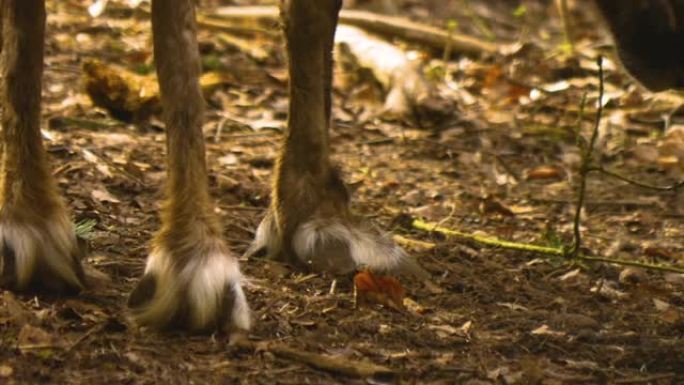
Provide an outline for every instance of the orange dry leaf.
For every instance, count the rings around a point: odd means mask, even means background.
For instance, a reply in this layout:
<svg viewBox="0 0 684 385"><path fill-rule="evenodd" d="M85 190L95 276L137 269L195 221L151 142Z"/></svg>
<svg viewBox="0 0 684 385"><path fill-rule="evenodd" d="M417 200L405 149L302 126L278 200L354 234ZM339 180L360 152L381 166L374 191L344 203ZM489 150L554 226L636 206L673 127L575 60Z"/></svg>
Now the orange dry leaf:
<svg viewBox="0 0 684 385"><path fill-rule="evenodd" d="M505 76L504 70L498 65L493 65L485 72L483 80L483 89L486 89L489 95L499 101L500 105L508 105L518 103L520 99L529 95L532 88L513 82Z"/></svg>
<svg viewBox="0 0 684 385"><path fill-rule="evenodd" d="M500 82L503 75L503 71L500 66L496 65L492 65L494 66L489 67L485 74L483 81L483 88L493 88Z"/></svg>
<svg viewBox="0 0 684 385"><path fill-rule="evenodd" d="M361 271L355 275L354 282L357 293L357 302L363 304L370 304L375 303L387 306L397 310L404 310L403 300L405 295L405 290L401 284L396 278L389 276L378 275L368 271Z"/></svg>
<svg viewBox="0 0 684 385"><path fill-rule="evenodd" d="M562 171L558 168L553 166L546 165L542 165L531 170L527 173L527 180L547 180L560 179L563 175Z"/></svg>
<svg viewBox="0 0 684 385"><path fill-rule="evenodd" d="M521 98L526 97L530 94L531 88L527 87L523 85L515 84L510 84L508 88L508 98L511 103L517 103Z"/></svg>

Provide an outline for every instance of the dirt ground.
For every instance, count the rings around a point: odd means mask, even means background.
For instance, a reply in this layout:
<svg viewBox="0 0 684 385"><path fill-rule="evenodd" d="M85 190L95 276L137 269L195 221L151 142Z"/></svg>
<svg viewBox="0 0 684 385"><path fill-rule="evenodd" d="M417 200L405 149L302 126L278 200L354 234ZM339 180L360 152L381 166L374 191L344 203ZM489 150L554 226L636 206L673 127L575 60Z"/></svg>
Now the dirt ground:
<svg viewBox="0 0 684 385"><path fill-rule="evenodd" d="M95 227L86 234L91 251L86 263L105 274L88 292L69 299L4 293L0 305L0 384L202 384L206 383L275 384L684 384L684 274L601 263L576 263L524 252L488 247L413 228L410 218L421 218L458 231L483 234L518 242L552 246L571 243L580 154L570 132L582 119L585 136L591 130L598 82L591 55L602 50L607 38L590 13L581 6L573 10L577 53L573 56L560 54L561 25L552 5L531 0L525 13L508 2L434 2L399 1L404 16L438 25L454 19L459 31L510 47L501 55L455 56L446 68L449 86L440 85L440 96L448 101L431 113L391 120L373 112L358 86L336 86L332 139L335 156L354 192L354 208L388 231L409 240L405 247L433 276L441 291L410 279L404 281L411 303L404 311L380 305L356 306L351 278L313 275L261 259L242 260L242 269L251 280L245 289L254 312L254 327L246 337L252 341L270 341L297 351L331 356L348 363L369 362L389 368L392 373L363 379L311 367L300 358L231 345L228 336L155 333L137 328L127 319L125 300L143 270L148 241L160 223L157 215L164 178L164 133L158 118L139 124L120 122L92 104L84 91L81 64L91 57L145 74L151 70L149 25L143 9L131 10L116 2L100 18L89 19L83 2L50 1L43 111L46 143L59 184L78 223L95 219ZM205 67L225 72L234 78L208 95L206 132L211 188L229 243L238 256L245 251L268 204L269 180L286 116L287 94L281 41L258 41L272 55L260 63L223 43L216 31L202 29L200 35ZM683 204L680 193L652 191L592 173L582 218L583 247L587 255L672 265L684 264ZM655 96L635 86L611 61L606 65L606 107L599 144L603 166L642 182L665 185L681 178L682 140L662 133L666 122L676 129L680 102L676 96ZM429 68L436 69L442 56L423 52ZM378 4L358 1L356 6L384 12ZM578 110L584 93L588 101L585 115L580 120Z"/></svg>

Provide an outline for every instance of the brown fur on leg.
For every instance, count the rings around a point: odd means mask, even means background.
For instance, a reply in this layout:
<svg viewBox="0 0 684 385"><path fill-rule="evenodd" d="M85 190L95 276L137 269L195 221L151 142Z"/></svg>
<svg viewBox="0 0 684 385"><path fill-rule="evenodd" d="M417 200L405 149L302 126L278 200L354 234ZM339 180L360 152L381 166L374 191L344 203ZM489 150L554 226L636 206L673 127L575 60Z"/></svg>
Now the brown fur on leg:
<svg viewBox="0 0 684 385"><path fill-rule="evenodd" d="M282 239L282 258L291 262L298 261L291 247L292 240L299 225L318 213L328 216L340 215L346 217L350 215L348 211L348 194L341 179L330 163L328 129L330 122L332 63L332 51L335 31L341 0L293 0L283 3L282 14L288 50L288 66L290 77L290 104L286 136L275 170L272 207L275 222Z"/></svg>
<svg viewBox="0 0 684 385"><path fill-rule="evenodd" d="M2 119L2 162L0 172L0 236L2 240L2 275L10 287L17 290L36 289L48 289L54 291L79 291L83 286L83 274L80 264L81 252L77 244L73 226L50 173L42 144L40 128L41 81L43 68L43 55L45 20L45 0L2 0L0 7L2 11L2 88L0 97L4 108Z"/></svg>
<svg viewBox="0 0 684 385"><path fill-rule="evenodd" d="M426 276L425 272L383 233L352 214L349 208L349 195L337 170L331 165L328 132L331 117L332 53L336 26L341 0L291 0L283 3L283 17L288 48L290 83L290 103L288 125L280 155L276 164L270 211L259 226L254 242L247 254L252 254L265 250L268 256L303 265L312 270L336 273L348 273L360 267Z"/></svg>
<svg viewBox="0 0 684 385"><path fill-rule="evenodd" d="M202 127L204 103L199 85L200 63L196 37L194 0L154 0L152 4L152 21L154 40L154 52L164 111L167 134L167 170L166 198L162 212L162 227L153 240L144 276L130 297L129 304L138 323L158 328L179 327L195 330L229 329L233 328L248 329L250 325L248 305L241 287L242 276L237 262L221 239L221 228L214 214L208 190L208 183Z"/></svg>
<svg viewBox="0 0 684 385"><path fill-rule="evenodd" d="M302 263L292 248L292 240L299 226L316 215L352 218L348 209L349 195L341 178L330 162L328 130L331 117L332 55L336 25L342 2L338 0L288 0L281 3L281 16L284 22L284 33L287 41L290 103L287 129L274 172L271 207L259 228L252 248L248 254L264 248L270 257L277 257L291 263Z"/></svg>

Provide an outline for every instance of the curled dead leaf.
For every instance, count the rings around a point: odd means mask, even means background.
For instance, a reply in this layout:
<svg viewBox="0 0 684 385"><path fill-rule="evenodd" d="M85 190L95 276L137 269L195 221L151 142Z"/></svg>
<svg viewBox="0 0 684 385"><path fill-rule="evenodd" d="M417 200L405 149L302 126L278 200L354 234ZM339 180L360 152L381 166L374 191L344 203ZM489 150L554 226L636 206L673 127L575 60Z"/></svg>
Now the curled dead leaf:
<svg viewBox="0 0 684 385"><path fill-rule="evenodd" d="M405 290L401 284L396 278L389 276L378 275L368 271L361 271L354 276L354 283L357 294L357 302L361 304L381 304L397 310L404 310L404 305L403 301L405 296Z"/></svg>
<svg viewBox="0 0 684 385"><path fill-rule="evenodd" d="M557 167L548 165L543 165L532 169L527 172L526 180L556 180L562 178L563 174L562 170Z"/></svg>

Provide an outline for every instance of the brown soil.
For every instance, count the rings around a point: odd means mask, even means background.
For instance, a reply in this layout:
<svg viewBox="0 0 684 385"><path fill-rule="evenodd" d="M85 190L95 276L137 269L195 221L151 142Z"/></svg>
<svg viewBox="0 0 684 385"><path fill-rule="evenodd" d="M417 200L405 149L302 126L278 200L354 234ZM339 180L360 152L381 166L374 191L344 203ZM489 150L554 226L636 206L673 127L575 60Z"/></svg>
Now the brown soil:
<svg viewBox="0 0 684 385"><path fill-rule="evenodd" d="M124 302L144 267L147 242L159 224L157 212L164 175L164 135L157 123L132 125L117 121L91 105L82 88L80 62L89 57L135 69L149 69L149 29L145 14L114 7L99 19L89 20L80 2L51 2L43 115L51 137L46 140L56 176L77 221L94 218L98 223L88 235L92 252L86 263L107 275L96 287L74 298L4 294L0 309L0 383L113 384L259 383L264 384L400 383L441 384L684 384L684 279L681 274L644 271L604 264L573 264L526 253L482 247L407 227L406 215L423 218L463 232L482 232L505 239L548 245L571 242L577 174L577 149L566 131L577 119L576 110L583 91L596 92L595 76L578 61L558 59L553 50L559 39L558 19L536 16L552 39L501 58L474 58L477 72L455 71L455 76L475 99L475 105L457 101L453 111L418 121L392 122L363 117L345 89L336 90L334 152L354 190L354 208L394 234L436 244L434 248L408 247L443 290L437 294L418 281L405 281L409 297L416 303L403 312L378 305L355 307L351 277L339 277L331 293L332 277L306 274L259 258L241 262L251 281L246 288L256 323L248 338L257 341L274 341L299 351L331 355L350 362L367 361L392 369L394 378L352 378L309 367L299 360L230 345L226 335L159 334L137 329L128 319ZM201 32L206 67L226 68L241 80L216 91L209 98L206 132L212 191L230 243L238 256L245 251L268 203L269 179L287 108L280 42L263 42L276 52L268 63L255 63L238 51L225 49L210 31ZM591 177L581 226L587 253L639 261L683 264L682 204L677 193L649 191L604 177ZM652 183L671 183L661 166L636 157L639 146L657 141L662 116L647 113L655 108L646 93L630 90L630 108L643 111L617 122L601 142L605 164L627 176ZM533 103L495 103L494 87L485 80L494 65L522 81L551 83L565 79L592 79L590 83ZM587 16L579 12L579 33L595 40L599 31ZM618 89L635 88L618 70L609 69L608 81ZM552 179L525 178L541 166L553 168ZM509 22L492 23L495 36L512 27ZM608 116L616 116L624 108L620 103L608 105ZM428 19L430 8L417 13L414 1L411 16ZM591 128L592 118L587 112L586 129Z"/></svg>

